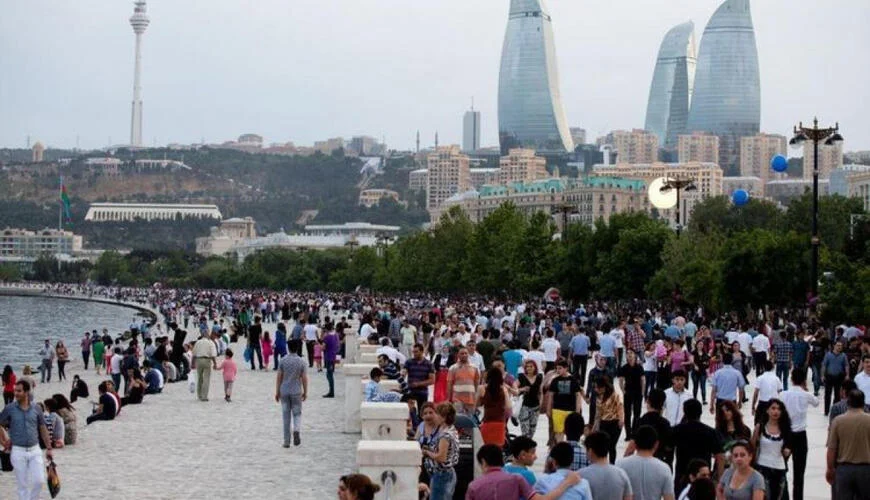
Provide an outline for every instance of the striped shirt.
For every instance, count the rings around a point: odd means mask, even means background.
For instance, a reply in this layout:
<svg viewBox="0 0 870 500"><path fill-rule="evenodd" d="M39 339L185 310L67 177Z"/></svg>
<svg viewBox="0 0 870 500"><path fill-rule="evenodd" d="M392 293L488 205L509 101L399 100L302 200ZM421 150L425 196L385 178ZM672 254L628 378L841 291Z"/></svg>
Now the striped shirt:
<svg viewBox="0 0 870 500"><path fill-rule="evenodd" d="M452 402L460 402L468 406L474 406L476 401L476 389L479 382L480 375L477 368L469 364L463 364L457 363L451 367L449 372L453 379L452 398Z"/></svg>

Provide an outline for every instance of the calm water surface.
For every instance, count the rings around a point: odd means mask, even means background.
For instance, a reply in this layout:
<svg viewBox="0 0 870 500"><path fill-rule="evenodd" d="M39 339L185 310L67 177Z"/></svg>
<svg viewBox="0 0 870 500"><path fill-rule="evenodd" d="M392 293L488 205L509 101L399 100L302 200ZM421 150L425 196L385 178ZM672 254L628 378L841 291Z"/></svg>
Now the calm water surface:
<svg viewBox="0 0 870 500"><path fill-rule="evenodd" d="M50 338L54 346L59 338L64 341L70 352L71 362L81 362L79 343L85 331L108 329L113 337L126 330L138 311L126 307L76 300L48 298L44 297L14 297L0 296L0 371L4 365L10 364L18 374L25 363L35 367L39 364L39 351L45 338Z"/></svg>

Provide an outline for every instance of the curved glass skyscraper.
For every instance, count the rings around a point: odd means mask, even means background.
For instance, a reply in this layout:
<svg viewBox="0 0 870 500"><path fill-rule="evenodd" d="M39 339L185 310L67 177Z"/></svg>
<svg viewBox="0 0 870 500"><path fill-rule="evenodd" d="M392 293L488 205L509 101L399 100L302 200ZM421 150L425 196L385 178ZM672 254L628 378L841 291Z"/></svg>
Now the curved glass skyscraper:
<svg viewBox="0 0 870 500"><path fill-rule="evenodd" d="M695 84L686 131L704 131L720 137L720 166L727 172L734 172L739 162L740 137L758 134L760 127L760 83L757 51L749 0L726 0L713 15L706 27L701 41L697 64Z"/></svg>
<svg viewBox="0 0 870 500"><path fill-rule="evenodd" d="M666 34L660 47L650 89L645 125L646 130L657 135L660 148L673 149L677 148L677 136L685 133L694 83L696 64L696 46L694 32L694 24L690 21L674 27Z"/></svg>
<svg viewBox="0 0 870 500"><path fill-rule="evenodd" d="M499 82L498 114L500 143L503 154L513 147L527 147L542 151L573 151L573 144L561 99L551 19L543 0L511 0L509 18L502 53Z"/></svg>

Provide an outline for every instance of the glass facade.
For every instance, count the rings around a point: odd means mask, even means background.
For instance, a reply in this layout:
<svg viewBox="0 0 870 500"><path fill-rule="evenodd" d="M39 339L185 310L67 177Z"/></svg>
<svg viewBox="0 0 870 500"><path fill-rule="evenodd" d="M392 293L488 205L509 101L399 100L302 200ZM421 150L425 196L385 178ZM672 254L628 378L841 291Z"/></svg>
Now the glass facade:
<svg viewBox="0 0 870 500"><path fill-rule="evenodd" d="M749 0L726 0L713 15L705 29L700 45L697 64L695 84L687 126L687 131L702 131L720 136L720 166L727 172L733 174L739 168L740 137L756 135L760 129L760 84L758 58Z"/></svg>
<svg viewBox="0 0 870 500"><path fill-rule="evenodd" d="M573 144L561 99L553 34L551 20L543 0L511 0L510 13L502 53L499 82L498 114L500 143L503 155L513 148L525 147L548 152L558 152L573 151Z"/></svg>
<svg viewBox="0 0 870 500"><path fill-rule="evenodd" d="M659 147L673 150L677 148L677 136L685 133L694 82L696 65L696 46L694 32L694 25L691 21L674 27L666 34L660 47L650 89L645 125L646 130L655 134L659 140Z"/></svg>

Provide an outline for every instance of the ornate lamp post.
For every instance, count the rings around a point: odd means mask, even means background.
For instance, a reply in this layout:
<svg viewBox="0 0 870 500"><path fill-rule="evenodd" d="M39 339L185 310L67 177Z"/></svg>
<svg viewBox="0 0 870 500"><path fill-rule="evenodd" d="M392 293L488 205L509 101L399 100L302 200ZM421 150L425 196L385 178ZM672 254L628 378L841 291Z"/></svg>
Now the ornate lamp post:
<svg viewBox="0 0 870 500"><path fill-rule="evenodd" d="M823 141L825 145L832 145L842 142L843 138L839 133L838 123L833 127L820 129L818 125L818 119L814 118L812 127L804 127L801 121L794 129L794 137L788 142L792 146L799 147L808 140L813 142L813 200L811 245L812 253L811 276L811 300L815 301L818 296L818 272L820 239L818 233L819 192L818 187L819 167L818 163L819 143ZM804 168L806 168L806 158L804 158Z"/></svg>
<svg viewBox="0 0 870 500"><path fill-rule="evenodd" d="M676 228L677 236L680 236L682 227L681 224L681 214L682 210L681 199L681 192L686 191L688 192L697 190L694 179L688 178L684 179L678 178L666 178L663 183L663 184L659 191L664 194L669 192L672 190L676 190L676 207L677 211L676 216Z"/></svg>
<svg viewBox="0 0 870 500"><path fill-rule="evenodd" d="M562 202L554 207L554 213L561 213L562 217L561 239L563 243L567 244L568 240L568 219L569 215L576 212L576 207L572 204L568 202Z"/></svg>

